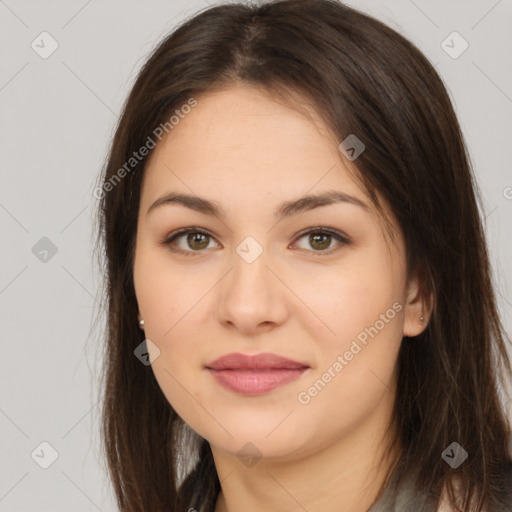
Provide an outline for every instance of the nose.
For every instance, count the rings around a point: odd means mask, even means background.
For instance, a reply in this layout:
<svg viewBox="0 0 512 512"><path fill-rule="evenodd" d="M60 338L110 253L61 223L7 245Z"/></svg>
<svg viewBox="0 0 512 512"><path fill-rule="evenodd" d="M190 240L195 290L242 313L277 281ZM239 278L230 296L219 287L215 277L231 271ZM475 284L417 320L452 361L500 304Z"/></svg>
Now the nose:
<svg viewBox="0 0 512 512"><path fill-rule="evenodd" d="M234 252L230 262L232 266L231 270L221 283L217 309L218 321L227 327L236 328L239 332L249 335L254 335L260 332L266 332L285 322L289 313L286 298L286 287L278 276L279 272L273 268L265 251L250 263L242 258L238 253Z"/></svg>

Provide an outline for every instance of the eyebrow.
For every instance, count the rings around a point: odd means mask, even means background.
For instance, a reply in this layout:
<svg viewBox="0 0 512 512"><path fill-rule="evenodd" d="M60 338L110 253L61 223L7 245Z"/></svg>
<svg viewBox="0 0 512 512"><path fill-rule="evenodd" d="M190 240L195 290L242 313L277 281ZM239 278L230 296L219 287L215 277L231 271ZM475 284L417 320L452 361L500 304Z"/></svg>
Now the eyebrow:
<svg viewBox="0 0 512 512"><path fill-rule="evenodd" d="M348 203L362 208L367 211L370 211L368 204L355 197L339 191L331 190L319 194L304 196L298 199L291 200L284 202L275 210L274 214L277 218L281 219L320 207L337 203ZM226 216L225 212L218 202L197 196L180 193L171 192L164 195L151 204L146 214L147 215L152 211L164 205L175 204L180 204L197 212L222 218Z"/></svg>

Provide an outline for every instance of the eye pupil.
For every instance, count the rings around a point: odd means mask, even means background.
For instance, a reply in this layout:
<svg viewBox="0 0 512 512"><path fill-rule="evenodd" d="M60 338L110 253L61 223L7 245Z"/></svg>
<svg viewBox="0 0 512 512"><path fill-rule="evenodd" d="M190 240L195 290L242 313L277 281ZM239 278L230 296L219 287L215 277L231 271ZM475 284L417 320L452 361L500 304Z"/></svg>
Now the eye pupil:
<svg viewBox="0 0 512 512"><path fill-rule="evenodd" d="M190 247L194 249L203 249L207 247L208 245L208 235L207 235L200 233L189 233L187 237L187 242L189 246ZM198 246L193 244L196 244L196 241L199 245Z"/></svg>
<svg viewBox="0 0 512 512"><path fill-rule="evenodd" d="M310 236L310 240L311 246L320 250L328 248L330 244L331 235L327 234L322 234L316 233L318 234L311 234ZM316 243L319 243L319 246L314 247ZM322 241L323 238L323 243Z"/></svg>

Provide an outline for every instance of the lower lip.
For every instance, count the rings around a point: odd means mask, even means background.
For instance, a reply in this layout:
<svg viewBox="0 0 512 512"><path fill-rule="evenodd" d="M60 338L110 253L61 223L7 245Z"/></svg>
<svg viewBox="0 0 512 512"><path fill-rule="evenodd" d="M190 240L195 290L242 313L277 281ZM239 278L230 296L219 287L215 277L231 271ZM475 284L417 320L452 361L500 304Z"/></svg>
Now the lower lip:
<svg viewBox="0 0 512 512"><path fill-rule="evenodd" d="M302 368L298 369L280 369L258 370L209 370L212 375L220 385L232 391L246 395L257 395L269 392L276 388L286 384L299 378L308 368Z"/></svg>

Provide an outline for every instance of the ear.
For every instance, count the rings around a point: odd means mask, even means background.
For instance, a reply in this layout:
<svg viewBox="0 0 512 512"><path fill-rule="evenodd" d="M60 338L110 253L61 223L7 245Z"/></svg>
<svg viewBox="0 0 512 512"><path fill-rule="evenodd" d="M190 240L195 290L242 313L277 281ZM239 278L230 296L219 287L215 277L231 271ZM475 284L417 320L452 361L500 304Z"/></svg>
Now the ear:
<svg viewBox="0 0 512 512"><path fill-rule="evenodd" d="M407 295L404 318L403 335L409 337L413 337L422 333L428 324L432 313L433 303L433 298L431 293L427 295L421 282L418 277L414 277L409 283L407 287Z"/></svg>

